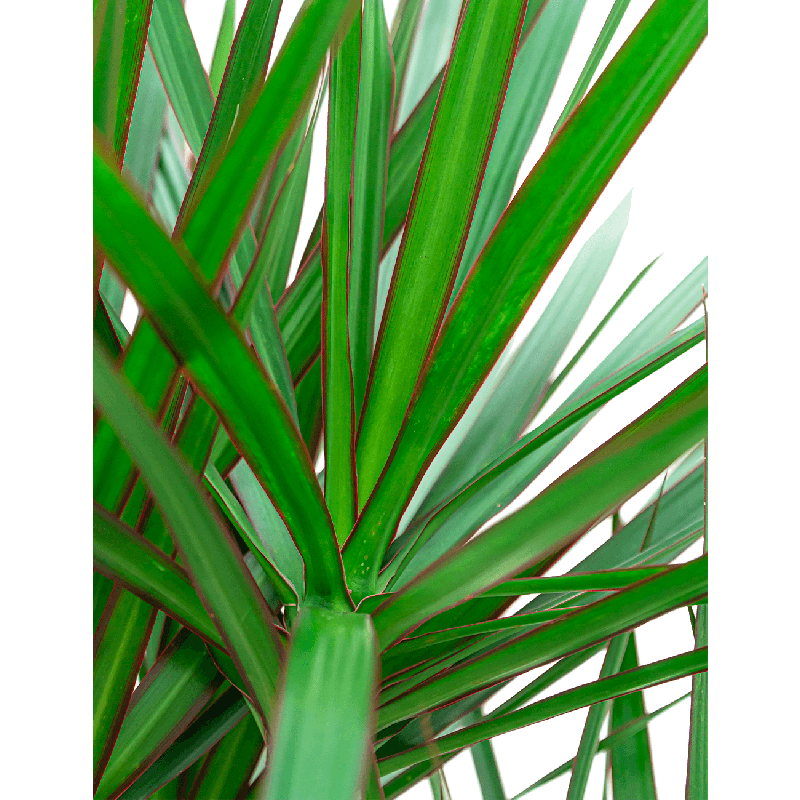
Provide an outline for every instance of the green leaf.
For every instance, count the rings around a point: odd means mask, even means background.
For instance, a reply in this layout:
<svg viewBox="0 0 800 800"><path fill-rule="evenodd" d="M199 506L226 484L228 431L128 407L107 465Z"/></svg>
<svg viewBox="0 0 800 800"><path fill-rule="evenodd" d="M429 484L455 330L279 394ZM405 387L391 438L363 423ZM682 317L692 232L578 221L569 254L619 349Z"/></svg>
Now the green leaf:
<svg viewBox="0 0 800 800"><path fill-rule="evenodd" d="M635 797L644 800L656 800L656 790L647 727L643 727L640 731L632 734L621 743L610 749L610 764L613 790L616 797ZM639 691L614 699L611 710L610 729L614 731L624 728L635 721L646 717L643 693ZM635 636L633 631L630 635L621 667L622 672L639 668Z"/></svg>
<svg viewBox="0 0 800 800"><path fill-rule="evenodd" d="M156 350L148 361L140 357L140 352L150 352L157 341L157 336L150 322L144 321L137 328L124 355L122 369L127 379L136 386L139 396L152 413L164 408L169 399L175 365L174 357L164 348ZM114 432L105 420L101 419L96 423L93 450L93 495L96 502L113 512L121 513L134 473L133 463ZM94 628L96 629L111 591L111 582L102 575L95 574L93 581Z"/></svg>
<svg viewBox="0 0 800 800"><path fill-rule="evenodd" d="M687 784L686 794L687 800L705 800L708 796L708 674L703 672L702 680L697 676L693 676ZM700 605L697 610L696 623L696 647L698 651L708 646L708 605Z"/></svg>
<svg viewBox="0 0 800 800"><path fill-rule="evenodd" d="M507 581L485 592L482 596L519 596L528 594L567 591L594 591L625 588L645 578L654 576L665 571L664 567L653 567L649 568L638 568L539 578L523 578Z"/></svg>
<svg viewBox="0 0 800 800"><path fill-rule="evenodd" d="M99 800L115 797L148 767L186 728L200 709L209 701L221 684L223 679L210 657L202 641L185 630L176 637L135 691L105 772L96 790L95 797Z"/></svg>
<svg viewBox="0 0 800 800"><path fill-rule="evenodd" d="M221 83L233 42L235 25L235 0L226 0L225 4L209 71L209 80L214 97L219 95Z"/></svg>
<svg viewBox="0 0 800 800"><path fill-rule="evenodd" d="M288 581L296 594L302 598L304 586L304 565L297 548L279 514L246 462L242 459L230 473L230 481L252 526L256 536L254 544ZM225 497L226 505L230 505L230 496L224 493L221 485L214 481L214 489ZM245 526L245 521L237 514L238 520L242 524L245 540L249 540L250 532ZM207 477L213 478L213 473Z"/></svg>
<svg viewBox="0 0 800 800"><path fill-rule="evenodd" d="M260 291L256 294L249 322L249 335L259 359L269 376L274 382L295 424L298 424L295 396L284 344L281 337L274 306L268 285L263 282Z"/></svg>
<svg viewBox="0 0 800 800"><path fill-rule="evenodd" d="M702 597L707 591L707 555L678 567L669 572L641 582L612 596L565 615L485 655L471 660L433 679L414 691L383 706L379 716L378 727L382 728L426 709L437 706L483 686L520 673L614 635Z"/></svg>
<svg viewBox="0 0 800 800"><path fill-rule="evenodd" d="M112 579L119 581L127 588L148 603L161 609L205 639L225 648L224 643L204 608L185 571L144 538L96 505L93 518L94 558L95 568ZM127 612L129 622L132 615Z"/></svg>
<svg viewBox="0 0 800 800"><path fill-rule="evenodd" d="M703 492L702 469L698 468L664 494L659 506L659 514L652 531L650 545L642 551L642 546L652 515L652 506L647 507L573 569L570 574L598 570L636 567L645 564L665 564L679 555L691 544L699 538L702 532ZM521 609L522 613L552 608L564 603L583 605L600 598L568 592L563 594L550 594L538 597Z"/></svg>
<svg viewBox="0 0 800 800"><path fill-rule="evenodd" d="M360 507L371 493L386 462L416 382L441 323L463 249L501 109L526 5L520 1L474 0L464 7L451 55L448 62L412 199L370 370L370 377L356 444ZM349 578L359 582L362 552L352 552L353 562L345 560ZM440 224L442 219L448 219L447 227Z"/></svg>
<svg viewBox="0 0 800 800"><path fill-rule="evenodd" d="M285 577L273 564L268 555L270 549L256 532L239 501L214 467L210 466L205 471L204 478L223 513L228 519L245 542L281 601L286 604L298 604L298 593ZM248 469L248 477L254 490L263 493L255 478ZM236 468L240 473L247 466L241 461L241 467ZM264 495L264 502L269 503L268 498Z"/></svg>
<svg viewBox="0 0 800 800"><path fill-rule="evenodd" d="M169 782L182 773L246 718L249 714L247 706L240 692L229 684L218 697L203 710L186 729L152 764L141 776L121 794L119 800L146 800L156 790Z"/></svg>
<svg viewBox="0 0 800 800"><path fill-rule="evenodd" d="M356 423L360 417L373 350L378 272L383 240L384 217L394 84L394 71L383 4L378 0L365 0L361 34L357 111L352 170L351 232L348 286L348 326L352 365Z"/></svg>
<svg viewBox="0 0 800 800"><path fill-rule="evenodd" d="M125 353L122 365L122 371L128 381L137 387L137 392L149 412L155 413L164 407L171 394L172 377L176 367L176 362L170 353L164 350L156 355L162 356L146 363L138 357L138 351L150 348L158 336L152 326L146 323L138 326ZM133 473L133 465L129 456L123 449L116 435L107 423L101 420L96 425L93 452L93 495L96 502L113 512L120 510Z"/></svg>
<svg viewBox="0 0 800 800"><path fill-rule="evenodd" d="M491 740L477 742L470 750L483 800L507 800L494 753ZM464 719L465 726L480 723L484 718L479 707Z"/></svg>
<svg viewBox="0 0 800 800"><path fill-rule="evenodd" d="M302 7L270 71L265 84L257 95L252 94L239 110L235 126L221 161L209 167L208 177L198 189L197 203L182 232L184 240L207 280L213 280L229 253L233 252L240 233L247 224L249 211L255 201L259 184L271 161L278 153L281 145L303 115L310 100L327 51L338 28L351 20L355 11L353 0L311 0Z"/></svg>
<svg viewBox="0 0 800 800"><path fill-rule="evenodd" d="M678 284L672 292L653 309L581 383L564 405L585 392L595 384L642 354L643 351L657 346L689 316L700 304L702 296L702 286L708 283L708 259L704 258L691 273Z"/></svg>
<svg viewBox="0 0 800 800"><path fill-rule="evenodd" d="M610 701L593 704L589 710L574 763L566 800L583 800L585 793L591 767L599 743L601 728L609 710ZM620 671L629 636L627 632L613 638L609 644L600 674L600 679L608 678Z"/></svg>
<svg viewBox="0 0 800 800"><path fill-rule="evenodd" d="M417 30L424 4L424 0L400 0L392 23L390 35L392 58L396 74L396 97L398 98L402 95L409 58L415 34Z"/></svg>
<svg viewBox="0 0 800 800"><path fill-rule="evenodd" d="M281 512L305 560L307 592L349 606L340 559L330 521L308 453L283 401L279 398L275 385L264 372L236 330L207 293L193 271L189 257L167 238L101 157L95 155L95 234L109 258L123 274L186 365L187 371L214 406L238 450L244 454L262 484L269 487L270 495Z"/></svg>
<svg viewBox="0 0 800 800"><path fill-rule="evenodd" d="M116 593L106 609L95 638L93 671L94 679L93 731L96 774L102 769L118 731L147 647L156 612L152 604L167 608L208 639L224 645L184 572L163 554L174 550L162 517L149 503L144 482L139 479L127 503L120 521L95 505L94 535L95 545L95 569L134 591L135 596L126 591ZM201 398L194 396L176 435L176 444L195 473L203 469L217 424L215 414ZM127 526L137 525L140 535Z"/></svg>
<svg viewBox="0 0 800 800"><path fill-rule="evenodd" d="M141 635L137 636L139 626L146 626L151 618L152 609L139 609L139 616L130 614L125 606L125 600L132 597L118 586L113 586L95 634L94 644L93 687L93 763L94 786L98 783L109 758L134 686L137 673L138 661L141 657ZM128 635L131 626L134 630L132 636Z"/></svg>
<svg viewBox="0 0 800 800"><path fill-rule="evenodd" d="M287 359L294 382L297 383L309 370L320 354L321 326L322 272L319 242L310 257L300 268L294 280L277 303L276 312L282 337L286 344Z"/></svg>
<svg viewBox="0 0 800 800"><path fill-rule="evenodd" d="M396 127L403 125L424 96L431 82L437 74L441 75L450 54L460 15L462 4L461 0L441 0L435 3L427 2L412 33L413 37L402 83L398 85L398 110L395 114Z"/></svg>
<svg viewBox="0 0 800 800"><path fill-rule="evenodd" d="M490 720L528 704L532 699L543 692L557 681L587 661L601 650L604 645L595 645L582 651L563 658L506 701L493 711L485 716ZM486 701L509 682L504 682L430 713L430 727L437 734L444 731L467 713ZM416 718L391 739L382 745L378 752L379 759L403 752L428 740L420 732L419 718ZM413 767L385 785L387 797L395 795L424 776L427 770ZM444 762L455 756L454 752L442 757Z"/></svg>
<svg viewBox="0 0 800 800"><path fill-rule="evenodd" d="M426 652L431 645L463 638L483 635L489 633L519 628L528 628L540 625L544 622L556 619L574 608L563 607L556 610L501 618L422 634L405 638L399 643L388 650L386 654L396 658L408 658L411 653Z"/></svg>
<svg viewBox="0 0 800 800"><path fill-rule="evenodd" d="M520 188L492 234L446 318L409 407L393 410L406 416L389 460L359 519L345 551L345 564L360 566L348 571L348 579L357 584L371 582L418 480L510 338L525 311L609 179L706 36L707 10L705 2L679 3L657 0Z"/></svg>
<svg viewBox="0 0 800 800"><path fill-rule="evenodd" d="M201 62L181 0L154 0L148 42L171 105L174 110L189 147L195 155L199 156L214 106L214 101L209 81Z"/></svg>
<svg viewBox="0 0 800 800"><path fill-rule="evenodd" d="M406 586L379 609L373 617L383 648L434 614L499 583L570 543L639 489L705 435L707 424L707 368L703 367L661 401L566 473L533 500L477 537Z"/></svg>
<svg viewBox="0 0 800 800"><path fill-rule="evenodd" d="M707 648L679 655L563 692L514 712L496 717L435 740L432 744L442 755L495 736L630 692L699 672L707 669ZM416 764L428 761L427 747L423 746L378 762L382 775Z"/></svg>
<svg viewBox="0 0 800 800"><path fill-rule="evenodd" d="M427 512L472 478L514 443L528 423L555 367L573 336L611 264L627 226L630 204L630 193L583 247L534 327L504 365L498 364L498 384L459 447L426 498L420 514Z"/></svg>
<svg viewBox="0 0 800 800"><path fill-rule="evenodd" d="M628 746L629 738L635 736L646 729L650 721L689 697L687 694L649 714L643 715L628 723L623 728L616 728L605 738L598 743L598 753L606 750L613 753L616 748ZM569 773L575 760L570 759L515 796L512 800L520 800L530 792L550 782L561 775ZM624 695L615 699L614 703L623 701L631 695Z"/></svg>
<svg viewBox="0 0 800 800"><path fill-rule="evenodd" d="M583 97L598 67L629 4L630 0L615 0L614 4L597 40L561 115L554 128L551 138L555 135Z"/></svg>
<svg viewBox="0 0 800 800"><path fill-rule="evenodd" d="M355 465L353 455L355 436L355 407L348 327L348 276L352 219L351 190L353 175L353 155L358 97L362 13L359 9L353 23L339 42L334 42L335 55L331 55L329 83L330 87L325 185L325 200L323 208L321 249L323 272L322 345L323 444L325 455L325 496L340 547L352 528L357 510Z"/></svg>
<svg viewBox="0 0 800 800"><path fill-rule="evenodd" d="M550 0L542 10L542 3L530 3L527 13L502 112L470 228L469 235L451 296L451 303L495 225L511 199L517 176L540 125L585 4L587 0Z"/></svg>
<svg viewBox="0 0 800 800"><path fill-rule="evenodd" d="M94 82L94 124L102 130L111 143L114 151L121 157L124 153L143 56L150 17L152 0L110 0L95 4L94 24L95 34Z"/></svg>
<svg viewBox="0 0 800 800"><path fill-rule="evenodd" d="M93 321L93 329L96 334L110 356L115 358L119 356L122 351L122 345L127 342L129 336L122 337L117 331L116 325L112 319L112 315L116 317L115 312L106 305L106 301L101 297L96 297Z"/></svg>
<svg viewBox="0 0 800 800"><path fill-rule="evenodd" d="M287 349L287 355L295 382L301 377L317 357L320 346L322 282L321 256L319 245L320 229L315 227L311 235L297 275L278 303L277 308L281 330ZM442 79L440 73L406 123L392 139L389 158L385 206L382 256L386 252L404 223L408 210ZM376 309L376 319L382 315L380 304Z"/></svg>
<svg viewBox="0 0 800 800"><path fill-rule="evenodd" d="M135 460L172 530L174 538L204 604L248 683L251 695L266 716L272 707L279 668L279 647L263 597L243 564L237 548L223 528L196 480L184 462L150 421L141 404L101 352L95 348L94 373L96 402Z"/></svg>
<svg viewBox="0 0 800 800"><path fill-rule="evenodd" d="M307 184L313 138L321 96L321 92L307 129L299 128L287 145L280 157L270 181L270 189L273 181L279 184L264 213L264 228L258 235L259 241L258 248L249 273L237 297L233 312L237 319L247 321L257 288L266 277L272 297L280 298L284 292L301 219Z"/></svg>
<svg viewBox="0 0 800 800"><path fill-rule="evenodd" d="M257 93L263 84L270 58L277 20L281 4L280 0L249 0L242 14L235 37L229 47L230 53L219 70L220 82L216 92L217 100L209 119L205 119L204 138L198 159L187 194L181 222L181 230L190 219L222 152L226 147L239 114ZM194 78L199 82L199 74Z"/></svg>
<svg viewBox="0 0 800 800"><path fill-rule="evenodd" d="M295 387L300 428L301 433L313 460L318 452L321 439L322 425L321 367L321 362L317 361Z"/></svg>
<svg viewBox="0 0 800 800"><path fill-rule="evenodd" d="M144 52L124 157L123 168L130 171L131 175L146 194L150 194L158 154L167 103L167 98L149 47Z"/></svg>
<svg viewBox="0 0 800 800"><path fill-rule="evenodd" d="M264 740L253 715L248 715L216 745L214 749L208 756L194 781L190 796L191 800L218 800L237 797L241 788L246 786L258 758L264 745Z"/></svg>
<svg viewBox="0 0 800 800"><path fill-rule="evenodd" d="M324 797L333 800L351 800L365 775L372 725L372 698L377 675L377 649L370 617L363 614L334 612L308 605L300 613L294 625L267 779L262 796L271 800L306 800L313 797Z"/></svg>

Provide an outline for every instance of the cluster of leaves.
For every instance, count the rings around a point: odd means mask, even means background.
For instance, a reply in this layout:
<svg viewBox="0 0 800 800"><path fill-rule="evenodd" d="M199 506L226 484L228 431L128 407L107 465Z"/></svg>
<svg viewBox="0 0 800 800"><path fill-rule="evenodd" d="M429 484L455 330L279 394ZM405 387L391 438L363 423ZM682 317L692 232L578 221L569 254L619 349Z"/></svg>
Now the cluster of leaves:
<svg viewBox="0 0 800 800"><path fill-rule="evenodd" d="M510 345L521 320L601 192L707 34L705 0L657 0L587 93L628 0L617 1L542 157L511 198L517 175L543 116L586 0L402 0L390 30L381 0L306 0L268 70L281 0L249 0L237 28L228 0L209 74L203 68L180 0L95 0L94 81L95 380L94 487L94 782L96 798L392 798L424 778L443 797L442 763L470 748L486 800L505 797L489 740L496 735L591 706L575 757L530 787L571 771L569 798L582 798L595 754L609 752L614 797L655 797L646 725L661 710L645 713L643 688L693 675L688 797L706 796L707 557L671 564L705 533L706 365L514 513L482 528L517 498L607 402L705 340L705 320L686 325L708 282L705 261L658 304L551 414L541 409L650 267L638 276L565 368L555 371L611 263L627 224L628 198L585 244L531 332ZM308 180L311 142L325 91L328 101L324 202L295 278L288 282ZM635 629L645 621L689 605L697 647L659 662L639 665ZM615 534L572 570L559 575L558 560L582 535L613 514ZM599 679L542 699L537 696L604 649ZM661 490L641 513L623 523L616 513L623 502L667 470ZM550 668L489 714L480 707L514 677L545 664ZM144 311L131 336L119 320L126 288ZM526 606L506 614L514 600L532 595ZM599 738L607 715L613 732Z"/></svg>

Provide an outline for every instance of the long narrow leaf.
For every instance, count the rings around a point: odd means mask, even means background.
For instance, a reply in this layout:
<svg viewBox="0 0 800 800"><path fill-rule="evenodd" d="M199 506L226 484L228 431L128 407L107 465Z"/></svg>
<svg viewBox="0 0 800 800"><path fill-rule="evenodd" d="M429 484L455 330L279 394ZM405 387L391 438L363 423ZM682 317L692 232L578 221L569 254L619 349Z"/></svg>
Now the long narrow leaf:
<svg viewBox="0 0 800 800"><path fill-rule="evenodd" d="M199 56L181 0L154 0L149 36L149 44L170 101L188 144L195 156L199 156L214 106L213 94Z"/></svg>
<svg viewBox="0 0 800 800"><path fill-rule="evenodd" d="M200 266L202 274L212 281L229 253L233 252L240 233L247 223L247 215L255 200L258 186L272 158L303 113L310 99L327 50L338 28L351 20L355 12L353 0L312 1L304 5L295 21L260 93L248 100L240 110L224 156L217 166L211 164L204 190L199 193L196 206L182 233L186 245Z"/></svg>
<svg viewBox="0 0 800 800"><path fill-rule="evenodd" d="M494 460L522 434L537 414L537 403L544 394L552 375L589 309L610 268L628 224L631 197L629 192L607 220L592 234L578 253L544 309L529 332L515 348L497 363L427 471L415 494L415 500L427 487L431 487L418 513L421 517L454 490ZM472 410L488 386L491 393L475 417ZM459 445L457 438L460 429L472 415L472 423ZM409 519L416 505L413 500L402 516ZM437 461L441 476L437 479Z"/></svg>
<svg viewBox="0 0 800 800"><path fill-rule="evenodd" d="M707 669L707 649L693 651L572 689L528 706L523 709L477 724L458 732L434 740L434 745L440 753L444 754L482 740L544 720L582 707L613 698L622 694L690 675ZM383 775L399 769L428 760L427 747L422 747L378 762Z"/></svg>
<svg viewBox="0 0 800 800"><path fill-rule="evenodd" d="M246 785L264 745L264 740L253 715L249 715L223 738L205 760L203 766L194 781L188 800L218 800L237 797L241 788Z"/></svg>
<svg viewBox="0 0 800 800"><path fill-rule="evenodd" d="M185 361L188 372L215 407L229 433L275 501L305 558L307 589L321 597L348 605L341 564L331 525L308 453L290 416L275 387L223 313L206 292L190 266L191 260L166 237L120 180L104 158L95 155L95 233L109 257L125 275L140 301L148 308L171 343Z"/></svg>
<svg viewBox="0 0 800 800"><path fill-rule="evenodd" d="M281 0L249 0L243 12L235 37L228 45L230 53L222 64L217 89L213 87L216 77L214 62L211 69L211 87L204 86L198 71L198 59L190 58L182 66L183 70L194 67L193 81L197 92L207 96L212 89L217 97L216 104L212 101L213 110L197 121L203 132L200 149L194 151L197 156L197 162L181 208L180 231L193 215L199 197L215 162L226 147L240 109L263 80L269 61Z"/></svg>
<svg viewBox="0 0 800 800"><path fill-rule="evenodd" d="M152 0L110 0L95 4L94 122L105 134L110 141L115 152L121 157L124 153L144 51L146 38L151 12Z"/></svg>
<svg viewBox="0 0 800 800"><path fill-rule="evenodd" d="M219 96L220 86L233 41L235 25L235 0L226 0L214 50L210 67L209 79L214 96Z"/></svg>
<svg viewBox="0 0 800 800"><path fill-rule="evenodd" d="M631 0L615 0L614 4L597 40L561 115L556 124L553 131L553 137L583 97L622 18Z"/></svg>
<svg viewBox="0 0 800 800"><path fill-rule="evenodd" d="M609 709L609 701L593 704L589 710L575 759L566 800L583 800L588 782L590 769L599 744L601 728ZM627 632L613 638L609 644L600 674L600 679L608 678L619 672L629 637Z"/></svg>
<svg viewBox="0 0 800 800"><path fill-rule="evenodd" d="M226 647L216 628L206 612L184 569L174 563L140 536L103 510L95 507L93 522L95 567L113 579L121 581L128 588L144 599L162 609L207 640Z"/></svg>
<svg viewBox="0 0 800 800"><path fill-rule="evenodd" d="M206 608L217 626L231 653L237 660L250 688L251 695L260 705L263 714L268 714L274 701L279 667L279 648L266 604L231 541L188 468L157 429L153 427L141 405L101 353L96 351L94 365L96 401L133 456L168 522Z"/></svg>
<svg viewBox="0 0 800 800"><path fill-rule="evenodd" d="M95 744L105 754L109 753L128 703L157 613L150 603L122 590L106 610L94 643L93 676L93 725ZM193 471L202 473L217 425L216 415L201 398L194 396L176 437L178 447ZM172 553L173 545L161 514L144 502L145 493L144 482L139 480L119 522L108 514L102 520L107 525L127 523L138 526L145 540L161 550ZM206 629L221 644L216 629L203 608L193 588L184 576L184 586L189 592L189 609L198 612L198 618L207 624ZM145 556L144 562L128 559L127 566L133 565L132 573L150 565ZM121 554L118 549L105 546L105 553L117 559ZM94 507L94 537L97 542L98 506ZM96 763L96 781L103 761L101 756ZM97 559L95 546L95 570L104 571ZM124 541L130 541L126 527ZM112 571L107 576L117 578Z"/></svg>
<svg viewBox="0 0 800 800"><path fill-rule="evenodd" d="M223 679L207 652L202 640L185 631L176 637L136 690L107 767L95 794L96 800L105 800L116 796L158 758L166 749L186 728L200 709L208 702L222 683Z"/></svg>
<svg viewBox="0 0 800 800"><path fill-rule="evenodd" d="M325 202L323 207L321 249L323 269L322 352L323 444L325 455L325 495L340 547L351 530L357 510L355 461L353 456L355 436L355 407L348 324L348 278L351 255L352 220L351 213L353 153L358 95L362 14L359 10L353 23L336 46L330 62L330 88L325 185Z"/></svg>
<svg viewBox="0 0 800 800"><path fill-rule="evenodd" d="M539 3L529 2L518 54L515 61L491 154L487 166L464 253L453 288L451 302L511 198L519 170L540 125L583 10L587 0L550 0L544 7ZM524 47L521 40L528 34Z"/></svg>
<svg viewBox="0 0 800 800"><path fill-rule="evenodd" d="M369 574L375 572L417 483L513 333L528 305L559 258L597 197L704 39L707 27L707 9L704 1L684 2L657 0L523 184L488 241L447 316L408 410L394 409L406 415L391 456L348 541L345 563L361 565L353 579L369 583Z"/></svg>
<svg viewBox="0 0 800 800"><path fill-rule="evenodd" d="M705 800L708 796L708 674L704 673L701 680L697 677L693 677L688 768L686 791L686 800ZM708 605L702 605L697 609L696 630L696 645L698 650L707 646L708 640Z"/></svg>
<svg viewBox="0 0 800 800"><path fill-rule="evenodd" d="M501 582L567 544L633 494L705 435L707 424L707 369L703 367L637 420L580 462L531 502L471 541L449 558L443 558L384 604L373 616L382 646L386 646L433 614Z"/></svg>
<svg viewBox="0 0 800 800"><path fill-rule="evenodd" d="M373 357L363 414L360 422L356 450L360 491L366 499L375 485L388 456L417 379L441 323L464 246L501 109L524 16L524 2L501 3L494 0L474 0L463 7L453 51L448 62L412 200ZM347 567L351 581L360 581L359 558ZM445 228L438 224L443 217L449 221Z"/></svg>
<svg viewBox="0 0 800 800"><path fill-rule="evenodd" d="M380 0L365 0L361 34L358 91L352 173L351 235L348 284L348 325L351 355L356 424L359 420L364 397L373 349L378 275L383 239L389 148L394 85L394 71L383 4Z"/></svg>
<svg viewBox="0 0 800 800"><path fill-rule="evenodd" d="M485 685L491 684L617 634L703 596L707 591L707 556L664 574L641 582L613 596L566 615L484 655L450 670L383 707L379 716L379 727L384 727L428 708L439 705Z"/></svg>
<svg viewBox="0 0 800 800"><path fill-rule="evenodd" d="M249 715L247 706L240 692L229 685L221 694L199 714L191 724L152 764L143 774L120 795L120 800L144 800L152 795L154 791L168 783L182 773L218 742L232 729Z"/></svg>
<svg viewBox="0 0 800 800"><path fill-rule="evenodd" d="M647 727L645 727L609 750L612 785L616 797L632 796L644 800L656 800L656 789ZM635 692L613 700L609 725L611 730L623 729L638 719L646 717L643 692ZM631 633L621 667L622 672L638 668L639 662L636 646L635 633Z"/></svg>

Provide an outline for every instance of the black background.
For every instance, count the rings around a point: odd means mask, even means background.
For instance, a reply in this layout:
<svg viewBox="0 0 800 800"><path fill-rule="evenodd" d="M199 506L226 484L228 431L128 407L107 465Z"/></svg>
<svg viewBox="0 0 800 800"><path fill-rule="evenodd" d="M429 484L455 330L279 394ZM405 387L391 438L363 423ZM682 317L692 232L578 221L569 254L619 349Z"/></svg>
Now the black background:
<svg viewBox="0 0 800 800"><path fill-rule="evenodd" d="M532 307L519 333L524 333L540 312L579 249L633 186L631 217L628 228L608 276L563 362L562 366L637 273L660 253L665 254L629 301L636 313L616 315L593 349L562 388L568 393L625 333L708 254L708 193L707 189L708 135L708 48L705 44L605 190ZM494 740L508 794L512 796L575 753L587 713L584 709ZM518 502L523 502L619 429L646 410L705 362L704 348L696 348L613 402L580 436ZM590 0L575 38L550 107L521 172L520 183L541 154L612 5L612 0ZM664 800L684 796L688 734L689 704L685 703L652 723L651 732L658 773L659 796ZM694 647L686 609L680 609L638 629L641 663L659 660ZM295 262L304 247L322 201L327 111L323 109L315 141L310 184ZM187 11L204 64L208 65L219 20L218 13L203 15L216 4L191 1ZM479 795L468 753L448 764L447 775L456 800L477 800ZM600 68L601 72L650 4L633 0ZM646 691L650 708L658 707L686 691L692 685L689 678ZM596 679L603 661L600 655L544 695L553 694L580 683ZM564 571L608 536L605 524L574 550L555 572ZM273 55L278 49L299 3L284 1ZM566 777L533 794L537 798L564 798L569 783ZM587 797L601 797L603 759L596 759ZM628 517L657 486L657 481L624 509ZM430 796L425 782L405 796L418 799ZM538 672L520 678L514 692L533 678ZM390 0L386 4L389 21L395 4ZM245 5L239 0L238 17ZM699 554L691 550L684 558Z"/></svg>

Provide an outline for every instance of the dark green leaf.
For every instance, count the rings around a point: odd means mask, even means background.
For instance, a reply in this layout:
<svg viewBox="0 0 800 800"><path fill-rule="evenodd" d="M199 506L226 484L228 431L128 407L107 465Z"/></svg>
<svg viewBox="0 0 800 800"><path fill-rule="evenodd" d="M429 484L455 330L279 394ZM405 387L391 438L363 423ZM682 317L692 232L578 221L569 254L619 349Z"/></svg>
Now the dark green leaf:
<svg viewBox="0 0 800 800"><path fill-rule="evenodd" d="M135 460L172 530L174 538L203 602L250 686L250 693L265 715L269 713L274 699L279 668L279 650L269 612L261 594L241 560L238 550L227 534L186 464L154 426L135 396L102 354L95 348L94 373L95 400Z"/></svg>
<svg viewBox="0 0 800 800"><path fill-rule="evenodd" d="M171 644L136 689L106 769L94 796L99 800L115 797L159 757L164 751L183 731L221 685L223 679L207 652L202 640L184 630Z"/></svg>

